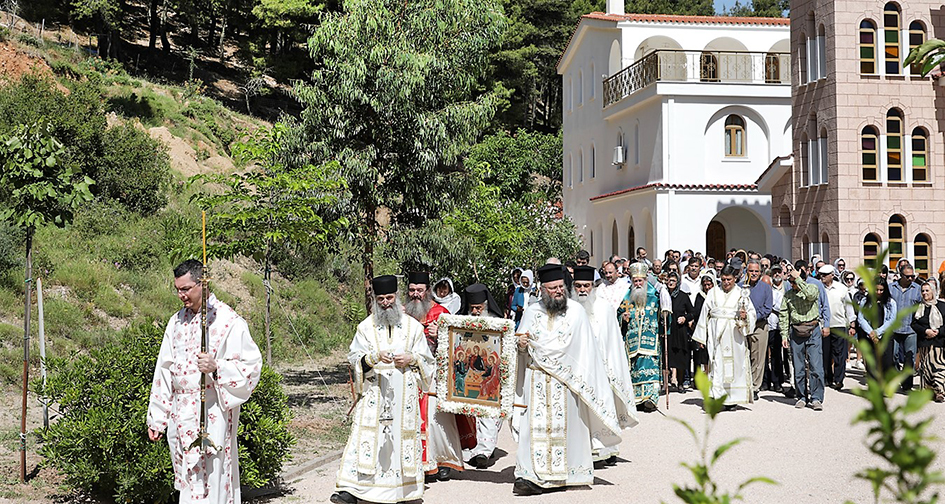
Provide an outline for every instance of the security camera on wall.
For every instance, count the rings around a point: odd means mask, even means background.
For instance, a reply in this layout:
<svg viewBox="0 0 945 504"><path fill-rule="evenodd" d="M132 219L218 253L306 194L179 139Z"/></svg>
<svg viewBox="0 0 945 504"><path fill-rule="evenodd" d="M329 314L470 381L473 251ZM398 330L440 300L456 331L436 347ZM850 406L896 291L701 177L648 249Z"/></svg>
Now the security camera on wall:
<svg viewBox="0 0 945 504"><path fill-rule="evenodd" d="M614 148L613 161L614 166L622 167L624 163L624 155L622 146L617 146Z"/></svg>

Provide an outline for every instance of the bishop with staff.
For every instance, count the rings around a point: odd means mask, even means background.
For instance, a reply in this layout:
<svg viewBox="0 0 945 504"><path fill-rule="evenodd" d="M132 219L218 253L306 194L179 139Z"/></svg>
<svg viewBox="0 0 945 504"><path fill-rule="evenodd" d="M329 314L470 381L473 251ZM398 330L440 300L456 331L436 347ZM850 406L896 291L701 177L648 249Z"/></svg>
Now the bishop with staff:
<svg viewBox="0 0 945 504"><path fill-rule="evenodd" d="M174 487L179 490L181 503L201 502L228 504L241 502L237 445L237 433L240 405L247 401L259 381L262 363L260 351L250 335L246 321L230 307L205 290L203 262L191 259L174 268L174 287L184 307L168 321L156 364L147 415L148 436L153 441L158 441L166 431L174 472ZM207 342L202 350L201 311L206 301ZM202 415L205 419L206 442L200 442ZM201 398L201 383L205 383L205 396Z"/></svg>

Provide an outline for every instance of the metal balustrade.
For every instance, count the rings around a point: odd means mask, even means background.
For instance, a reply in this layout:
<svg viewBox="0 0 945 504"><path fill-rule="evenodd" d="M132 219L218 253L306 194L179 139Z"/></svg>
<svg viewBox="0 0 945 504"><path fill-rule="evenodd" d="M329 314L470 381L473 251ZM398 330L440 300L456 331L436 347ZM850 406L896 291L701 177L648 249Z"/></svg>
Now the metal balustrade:
<svg viewBox="0 0 945 504"><path fill-rule="evenodd" d="M777 52L711 51L656 50L603 81L604 108L611 105L654 82L661 81L687 82L778 84L790 84L791 75L790 54Z"/></svg>

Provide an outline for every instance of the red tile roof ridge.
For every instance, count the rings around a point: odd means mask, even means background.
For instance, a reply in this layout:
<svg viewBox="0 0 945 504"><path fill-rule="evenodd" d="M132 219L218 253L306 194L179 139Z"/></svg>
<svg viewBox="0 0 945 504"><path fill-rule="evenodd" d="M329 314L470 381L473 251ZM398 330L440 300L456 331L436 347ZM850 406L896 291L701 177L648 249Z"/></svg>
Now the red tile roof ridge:
<svg viewBox="0 0 945 504"><path fill-rule="evenodd" d="M657 182L628 188L603 194L589 198L589 201L594 201L632 192L638 191L651 188L669 190L719 190L742 191L751 191L759 189L757 184L675 184L661 183Z"/></svg>
<svg viewBox="0 0 945 504"><path fill-rule="evenodd" d="M709 16L666 15L662 14L638 14L634 13L622 14L610 14L599 12L592 12L581 17L611 21L631 21L706 24L734 24L780 26L790 26L790 18L762 17Z"/></svg>

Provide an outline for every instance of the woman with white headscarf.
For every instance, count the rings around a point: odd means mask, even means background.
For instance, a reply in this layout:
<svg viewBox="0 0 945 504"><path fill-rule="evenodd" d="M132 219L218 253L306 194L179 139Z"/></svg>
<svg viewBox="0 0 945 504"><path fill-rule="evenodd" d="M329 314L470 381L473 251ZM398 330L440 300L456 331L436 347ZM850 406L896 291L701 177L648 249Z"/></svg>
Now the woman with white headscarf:
<svg viewBox="0 0 945 504"><path fill-rule="evenodd" d="M524 270L521 275L520 280L520 285L515 291L510 307L510 311L513 317L517 329L521 320L524 310L532 303L538 300L534 293L534 275L532 270Z"/></svg>
<svg viewBox="0 0 945 504"><path fill-rule="evenodd" d="M930 388L934 394L934 400L940 403L945 401L945 321L942 316L945 312L945 302L937 299L935 291L930 284L926 283L921 287L922 302L914 315L912 327L917 336L917 343L916 366L920 374L923 388Z"/></svg>
<svg viewBox="0 0 945 504"><path fill-rule="evenodd" d="M433 291L433 297L435 301L446 309L451 314L456 314L461 306L461 297L455 292L452 280L448 277L444 277L435 284Z"/></svg>

